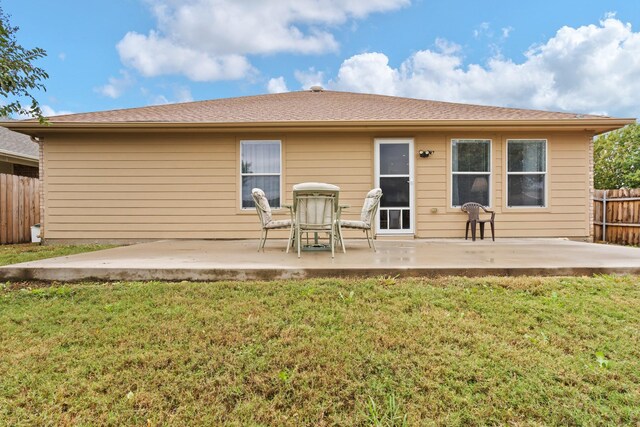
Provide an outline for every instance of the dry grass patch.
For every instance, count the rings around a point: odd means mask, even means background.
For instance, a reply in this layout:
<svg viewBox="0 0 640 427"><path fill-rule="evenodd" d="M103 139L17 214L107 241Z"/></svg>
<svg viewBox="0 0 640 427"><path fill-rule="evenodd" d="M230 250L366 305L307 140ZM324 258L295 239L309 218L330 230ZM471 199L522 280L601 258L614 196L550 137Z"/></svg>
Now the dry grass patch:
<svg viewBox="0 0 640 427"><path fill-rule="evenodd" d="M389 278L362 280L317 280L250 283L131 283L85 284L28 289L5 289L0 292L0 416L8 425L89 424L136 425L423 425L545 424L570 425L635 424L640 422L640 290L638 277L602 277L590 278L446 278L435 280L400 280Z"/></svg>

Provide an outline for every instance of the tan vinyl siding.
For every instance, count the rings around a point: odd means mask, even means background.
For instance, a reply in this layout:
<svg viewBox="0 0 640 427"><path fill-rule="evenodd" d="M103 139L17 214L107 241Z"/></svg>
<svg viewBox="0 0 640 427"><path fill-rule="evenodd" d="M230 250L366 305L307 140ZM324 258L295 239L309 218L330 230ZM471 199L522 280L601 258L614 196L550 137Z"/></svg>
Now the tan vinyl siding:
<svg viewBox="0 0 640 427"><path fill-rule="evenodd" d="M45 144L47 195L47 239L110 238L115 239L180 238L209 238L234 237L228 230L256 228L254 218L238 215L235 201L237 181L236 142L235 137L215 137L199 134L185 136L167 135L115 135L114 136L70 135L63 138L48 138Z"/></svg>
<svg viewBox="0 0 640 427"><path fill-rule="evenodd" d="M492 209L496 211L496 233L498 237L561 237L586 238L589 234L588 201L589 188L588 177L588 148L590 136L583 134L474 134L446 134L435 136L427 136L416 139L417 147L435 150L437 155L426 159L418 159L416 165L417 237L463 237L466 216L450 206L450 140L459 137L492 139ZM506 203L506 143L508 139L547 139L547 208L507 208ZM431 208L436 208L437 212L433 213Z"/></svg>
<svg viewBox="0 0 640 427"><path fill-rule="evenodd" d="M329 182L340 186L340 204L346 204L351 206L342 216L346 219L359 219L359 212L365 195L373 186L374 181L373 170L373 138L368 135L329 135L313 136L297 135L286 138L286 145L285 200L291 202L291 189L294 184L301 182ZM363 234L357 231L345 230L345 238L359 237Z"/></svg>
<svg viewBox="0 0 640 427"><path fill-rule="evenodd" d="M44 143L45 225L47 239L90 239L94 240L188 238L257 238L259 234L258 220L254 210L240 210L239 146L246 135L195 133L157 133L74 134L49 136ZM259 138L252 134L249 139L269 139L282 141L282 203L290 203L293 184L305 181L329 182L341 186L340 203L352 205L343 216L348 219L357 219L365 193L374 186L374 139L378 137L414 137L415 173L415 235L420 238L460 237L464 235L465 216L457 209L450 207L450 142L452 138L486 138L492 140L492 208L497 211L497 237L570 237L585 238L589 236L588 204L589 194L589 135L553 133L520 134L512 133L436 133L380 135L368 132L310 134L301 132L263 135ZM505 143L509 138L540 138L548 140L548 160L547 171L548 207L539 209L532 208L520 209L506 207ZM418 158L417 153L421 148L436 151L430 158ZM285 208L275 212L278 219L289 216ZM362 233L350 230L346 238L361 237ZM287 231L278 231L273 236L285 238Z"/></svg>

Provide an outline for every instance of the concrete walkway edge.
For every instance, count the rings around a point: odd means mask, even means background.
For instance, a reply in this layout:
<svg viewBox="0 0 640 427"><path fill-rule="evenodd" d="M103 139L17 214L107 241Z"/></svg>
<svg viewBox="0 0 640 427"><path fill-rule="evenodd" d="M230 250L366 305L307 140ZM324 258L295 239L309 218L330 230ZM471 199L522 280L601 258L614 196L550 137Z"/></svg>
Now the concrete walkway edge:
<svg viewBox="0 0 640 427"><path fill-rule="evenodd" d="M243 270L205 269L101 269L29 268L9 267L0 270L0 280L11 281L79 282L84 281L248 281L262 281L334 277L345 278L356 278L388 276L401 278L414 277L423 277L460 276L471 277L494 276L588 276L600 274L625 274L640 275L640 267L627 267L605 268L601 267L553 268L474 268L470 269L460 268L380 268L366 269L362 268L312 269L247 269Z"/></svg>
<svg viewBox="0 0 640 427"><path fill-rule="evenodd" d="M502 276L565 276L607 274L640 274L640 248L636 248L569 241L564 239L505 239L477 242L453 240L378 241L378 252L373 252L364 240L347 241L347 253L338 252L334 259L327 252L306 252L299 258L294 253L285 253L286 242L269 241L265 252L256 252L257 243L253 241L170 240L145 243L0 267L0 280L7 281L146 281L161 280L176 281L265 280L300 279L326 277L432 277L449 275L475 277L491 275Z"/></svg>

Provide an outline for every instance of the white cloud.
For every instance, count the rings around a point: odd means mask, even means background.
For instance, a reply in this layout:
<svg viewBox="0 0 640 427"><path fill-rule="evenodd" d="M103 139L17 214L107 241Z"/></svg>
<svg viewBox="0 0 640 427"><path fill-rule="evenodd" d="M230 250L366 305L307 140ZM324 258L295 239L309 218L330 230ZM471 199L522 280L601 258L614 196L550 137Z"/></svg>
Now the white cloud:
<svg viewBox="0 0 640 427"><path fill-rule="evenodd" d="M490 23L488 22L482 22L475 30L474 28L473 34L475 38L479 38L485 34L492 35L490 32Z"/></svg>
<svg viewBox="0 0 640 427"><path fill-rule="evenodd" d="M316 71L313 67L306 71L302 71L298 70L294 71L294 76L299 83L301 84L302 88L306 90L313 86L325 86L323 82L324 80L324 73L320 71Z"/></svg>
<svg viewBox="0 0 640 427"><path fill-rule="evenodd" d="M440 51L425 50L416 52L396 68L389 65L387 56L381 53L367 53L353 56L342 63L336 78L328 83L329 88L459 102L579 112L598 112L621 116L640 116L640 103L636 100L640 89L640 32L632 32L632 26L612 17L607 17L597 25L589 25L576 28L564 27L545 43L525 52L525 59L521 64L495 55L487 64L464 64L462 53L458 50L447 49L445 43L436 43Z"/></svg>
<svg viewBox="0 0 640 427"><path fill-rule="evenodd" d="M151 32L148 36L130 32L118 43L117 48L123 63L136 69L144 76L149 77L167 74L183 74L194 81L207 81L227 79L239 79L250 73L252 68L247 59L240 55L229 54L217 56L194 48L177 45L155 32Z"/></svg>
<svg viewBox="0 0 640 427"><path fill-rule="evenodd" d="M278 77L270 79L267 85L267 89L269 93L279 93L288 92L288 89L285 80L283 76Z"/></svg>
<svg viewBox="0 0 640 427"><path fill-rule="evenodd" d="M502 37L505 39L509 37L511 33L514 29L512 26L506 26L508 27L504 27L501 29L502 35Z"/></svg>
<svg viewBox="0 0 640 427"><path fill-rule="evenodd" d="M145 88L141 88L141 91L144 96L147 97L149 105L160 105L174 103L192 102L193 98L192 94L189 88L185 86L177 85L172 86L172 97L170 98L163 94L152 94L149 90Z"/></svg>
<svg viewBox="0 0 640 427"><path fill-rule="evenodd" d="M133 85L134 81L130 74L125 70L119 70L122 77L118 78L114 77L109 77L108 82L106 85L96 88L95 90L105 96L115 99L120 97L127 89Z"/></svg>
<svg viewBox="0 0 640 427"><path fill-rule="evenodd" d="M329 86L340 90L354 90L360 92L376 93L390 95L396 95L399 88L398 86L400 71L389 67L387 56L381 53L365 53L351 57L343 62L338 73L337 80L334 84L329 83Z"/></svg>
<svg viewBox="0 0 640 427"><path fill-rule="evenodd" d="M168 98L164 95L159 94L161 95L156 95L151 98L148 104L149 105L162 105L169 104L171 103Z"/></svg>
<svg viewBox="0 0 640 427"><path fill-rule="evenodd" d="M74 114L73 112L64 110L54 110L51 106L44 104L40 104L40 108L44 117L50 117L54 116L63 115ZM28 114L16 114L15 119L20 120L32 119L35 117Z"/></svg>
<svg viewBox="0 0 640 427"><path fill-rule="evenodd" d="M443 38L437 38L435 41L435 45L440 52L447 54L453 54L461 50L461 46L457 44L447 40Z"/></svg>
<svg viewBox="0 0 640 427"><path fill-rule="evenodd" d="M286 52L308 54L316 54L337 51L338 43L331 32L331 28L355 19L361 19L372 13L389 11L408 5L410 0L293 0L192 0L187 2L178 0L148 0L157 22L157 28L145 35L134 32L128 32L116 47L123 63L136 69L147 77L168 74L183 74L195 81L207 81L242 78L254 71L246 56Z"/></svg>
<svg viewBox="0 0 640 427"><path fill-rule="evenodd" d="M54 110L51 106L47 105L41 105L41 109L45 117L48 117L62 115L74 114L73 112L65 110Z"/></svg>
<svg viewBox="0 0 640 427"><path fill-rule="evenodd" d="M191 92L189 88L184 86L180 86L175 88L174 93L175 99L176 97L177 102L191 102L193 101L193 97Z"/></svg>

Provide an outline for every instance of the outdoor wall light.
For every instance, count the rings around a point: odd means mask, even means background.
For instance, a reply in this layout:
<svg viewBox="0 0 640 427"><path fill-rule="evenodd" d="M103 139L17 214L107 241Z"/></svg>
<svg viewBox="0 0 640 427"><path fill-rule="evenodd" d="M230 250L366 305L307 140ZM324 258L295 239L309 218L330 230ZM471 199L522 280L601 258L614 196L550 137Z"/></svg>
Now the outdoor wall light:
<svg viewBox="0 0 640 427"><path fill-rule="evenodd" d="M435 153L434 151L430 150L419 150L419 152L418 153L421 158L426 158L430 156L430 155Z"/></svg>

